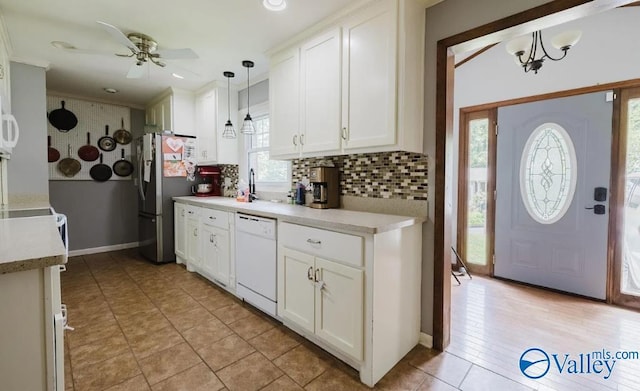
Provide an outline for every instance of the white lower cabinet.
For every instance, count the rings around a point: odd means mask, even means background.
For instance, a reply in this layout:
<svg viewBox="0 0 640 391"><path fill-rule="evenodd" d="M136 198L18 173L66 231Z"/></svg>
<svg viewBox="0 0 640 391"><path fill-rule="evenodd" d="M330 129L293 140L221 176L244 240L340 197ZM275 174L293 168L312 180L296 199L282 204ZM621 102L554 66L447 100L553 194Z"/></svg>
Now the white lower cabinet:
<svg viewBox="0 0 640 391"><path fill-rule="evenodd" d="M300 252L283 246L281 250L279 269L281 271L279 281L281 294L278 303L280 316L293 322L356 360L361 360L363 353L363 271L358 269Z"/></svg>
<svg viewBox="0 0 640 391"><path fill-rule="evenodd" d="M186 225L186 209L184 204L174 203L174 249L176 257L176 263L180 264L186 262L186 236L187 232Z"/></svg>
<svg viewBox="0 0 640 391"><path fill-rule="evenodd" d="M187 270L200 274L206 278L230 291L235 293L235 271L233 259L233 251L235 236L233 232L233 213L176 202L174 205L175 225L175 232L174 230L176 262L186 264Z"/></svg>
<svg viewBox="0 0 640 391"><path fill-rule="evenodd" d="M202 270L207 277L216 281L226 286L229 284L230 256L230 252L229 231L204 223L203 222L201 239L202 245Z"/></svg>
<svg viewBox="0 0 640 391"><path fill-rule="evenodd" d="M318 281L316 285L315 304L315 332L318 337L359 361L363 356L363 319L364 315L363 304L363 281L364 271L320 258L315 258L315 277Z"/></svg>
<svg viewBox="0 0 640 391"><path fill-rule="evenodd" d="M359 371L361 381L372 387L419 342L420 329L421 241L421 225L415 225L380 233L339 232L283 222L278 223L278 314L285 325L336 356Z"/></svg>
<svg viewBox="0 0 640 391"><path fill-rule="evenodd" d="M186 206L186 213L185 223L186 231L186 241L185 256L188 271L196 271L201 267L200 246L200 227L199 210L202 209L192 206Z"/></svg>

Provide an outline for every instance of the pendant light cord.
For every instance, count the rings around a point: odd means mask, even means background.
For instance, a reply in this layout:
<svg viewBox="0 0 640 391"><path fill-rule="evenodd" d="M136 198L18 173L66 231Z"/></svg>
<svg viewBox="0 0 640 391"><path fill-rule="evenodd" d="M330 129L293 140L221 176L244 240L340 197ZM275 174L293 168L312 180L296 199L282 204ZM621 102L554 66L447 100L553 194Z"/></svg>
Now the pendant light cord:
<svg viewBox="0 0 640 391"><path fill-rule="evenodd" d="M247 114L250 115L250 109L249 111L250 101L250 92L249 73L249 67L247 67L247 102L248 100L247 107Z"/></svg>
<svg viewBox="0 0 640 391"><path fill-rule="evenodd" d="M230 77L227 76L228 84L227 94L228 96L228 121L230 121Z"/></svg>

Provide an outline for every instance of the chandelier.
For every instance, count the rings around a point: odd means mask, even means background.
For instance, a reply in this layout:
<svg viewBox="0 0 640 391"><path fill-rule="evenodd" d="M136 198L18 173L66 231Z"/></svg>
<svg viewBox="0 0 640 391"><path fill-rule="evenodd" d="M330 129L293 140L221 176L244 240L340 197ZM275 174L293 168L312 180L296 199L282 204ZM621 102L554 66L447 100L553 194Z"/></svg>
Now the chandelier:
<svg viewBox="0 0 640 391"><path fill-rule="evenodd" d="M531 71L537 74L539 69L542 67L545 60L559 61L566 57L568 50L578 42L582 33L578 30L574 30L561 33L551 39L551 46L563 52L557 57L551 56L547 51L544 45L541 30L532 33L531 37L525 36L519 37L512 40L505 46L508 53L516 57L516 63L523 68L525 73Z"/></svg>

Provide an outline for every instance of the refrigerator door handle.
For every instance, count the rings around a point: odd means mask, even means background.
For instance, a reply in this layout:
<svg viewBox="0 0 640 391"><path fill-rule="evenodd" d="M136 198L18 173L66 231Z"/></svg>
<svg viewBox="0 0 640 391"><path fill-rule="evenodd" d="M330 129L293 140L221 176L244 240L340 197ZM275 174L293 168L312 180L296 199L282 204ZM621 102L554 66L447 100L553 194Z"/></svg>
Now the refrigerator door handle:
<svg viewBox="0 0 640 391"><path fill-rule="evenodd" d="M138 182L139 186L138 187L140 196L142 201L146 200L144 189L143 172L143 154L139 154L138 164L139 162L138 169Z"/></svg>

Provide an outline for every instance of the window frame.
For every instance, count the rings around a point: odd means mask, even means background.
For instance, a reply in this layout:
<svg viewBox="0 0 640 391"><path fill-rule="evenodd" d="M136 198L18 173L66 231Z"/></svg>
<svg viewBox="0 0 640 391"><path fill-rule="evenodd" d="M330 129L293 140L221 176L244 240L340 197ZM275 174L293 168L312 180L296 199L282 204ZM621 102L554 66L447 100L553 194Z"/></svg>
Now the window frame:
<svg viewBox="0 0 640 391"><path fill-rule="evenodd" d="M286 181L264 181L256 180L256 187L258 192L281 192L285 193L291 190L291 172L292 170L290 161L284 161L286 164ZM247 179L251 168L251 161L250 154L258 152L269 152L269 146L253 148L253 139L254 135L244 135L243 143L244 159L246 170L246 174ZM249 110L254 121L267 117L270 119L269 101L251 106ZM240 128L245 116L247 112L246 108L239 110L238 123Z"/></svg>

